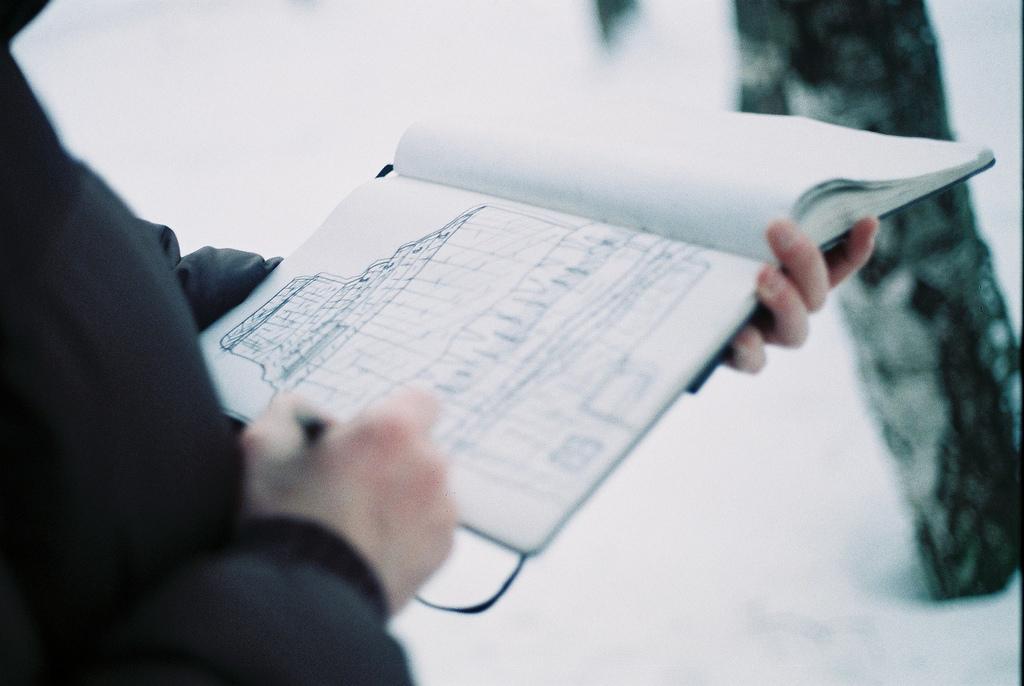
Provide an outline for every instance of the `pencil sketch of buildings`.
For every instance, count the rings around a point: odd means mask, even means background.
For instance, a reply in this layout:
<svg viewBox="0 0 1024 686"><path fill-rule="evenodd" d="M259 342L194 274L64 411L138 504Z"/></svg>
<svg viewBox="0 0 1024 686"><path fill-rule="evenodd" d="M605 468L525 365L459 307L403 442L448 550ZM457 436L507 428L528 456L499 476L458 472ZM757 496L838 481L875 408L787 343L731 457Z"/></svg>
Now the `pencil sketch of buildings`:
<svg viewBox="0 0 1024 686"><path fill-rule="evenodd" d="M655 362L635 359L633 352L708 268L696 249L647 234L594 224L576 225L486 204L469 210L443 227L403 246L352 279L323 273L296 278L221 339L221 348L261 366L263 380L278 390L297 390L341 416L350 416L399 387L410 384L430 388L442 398L445 409L434 436L462 467L478 470L544 497L569 498L573 483L591 483L595 471L607 467L609 449L619 450L651 417L634 409L660 373Z"/></svg>

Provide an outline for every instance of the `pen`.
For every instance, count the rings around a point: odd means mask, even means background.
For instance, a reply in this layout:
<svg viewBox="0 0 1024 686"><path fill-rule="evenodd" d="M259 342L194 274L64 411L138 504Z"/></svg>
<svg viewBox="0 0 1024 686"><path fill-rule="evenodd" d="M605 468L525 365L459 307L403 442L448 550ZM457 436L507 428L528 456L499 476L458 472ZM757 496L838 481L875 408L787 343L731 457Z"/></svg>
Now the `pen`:
<svg viewBox="0 0 1024 686"><path fill-rule="evenodd" d="M322 419L313 415L302 413L297 413L295 418L301 429L307 446L314 444L324 432L326 428L326 422Z"/></svg>

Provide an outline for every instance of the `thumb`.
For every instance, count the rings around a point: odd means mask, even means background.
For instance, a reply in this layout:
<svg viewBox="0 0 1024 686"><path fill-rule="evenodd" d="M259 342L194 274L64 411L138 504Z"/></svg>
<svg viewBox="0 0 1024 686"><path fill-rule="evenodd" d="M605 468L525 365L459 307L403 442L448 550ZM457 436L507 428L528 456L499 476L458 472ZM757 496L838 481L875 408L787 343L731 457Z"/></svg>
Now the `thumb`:
<svg viewBox="0 0 1024 686"><path fill-rule="evenodd" d="M304 430L304 424L308 424L310 417L325 423L328 421L319 410L295 394L279 394L272 402L268 409L244 430L240 438L242 448L247 460L251 463L279 463L291 461L305 453L307 446L307 436Z"/></svg>

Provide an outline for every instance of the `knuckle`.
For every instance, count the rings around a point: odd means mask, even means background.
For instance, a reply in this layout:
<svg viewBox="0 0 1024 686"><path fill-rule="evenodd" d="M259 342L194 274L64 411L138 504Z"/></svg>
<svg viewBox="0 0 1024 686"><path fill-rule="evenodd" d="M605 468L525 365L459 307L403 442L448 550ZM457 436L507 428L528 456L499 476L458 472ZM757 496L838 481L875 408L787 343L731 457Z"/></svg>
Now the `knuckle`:
<svg viewBox="0 0 1024 686"><path fill-rule="evenodd" d="M794 285L787 279L783 277L778 280L771 298L766 304L776 318L788 319L792 316L793 312L803 308L801 296Z"/></svg>
<svg viewBox="0 0 1024 686"><path fill-rule="evenodd" d="M413 440L417 433L417 426L413 419L403 413L390 409L383 409L364 421L363 430L364 437L379 445L390 447L401 446L407 444Z"/></svg>
<svg viewBox="0 0 1024 686"><path fill-rule="evenodd" d="M816 262L823 261L823 255L815 243L805 234L799 233L793 241L783 252L781 256L782 260L785 264L800 268L806 269L814 266Z"/></svg>

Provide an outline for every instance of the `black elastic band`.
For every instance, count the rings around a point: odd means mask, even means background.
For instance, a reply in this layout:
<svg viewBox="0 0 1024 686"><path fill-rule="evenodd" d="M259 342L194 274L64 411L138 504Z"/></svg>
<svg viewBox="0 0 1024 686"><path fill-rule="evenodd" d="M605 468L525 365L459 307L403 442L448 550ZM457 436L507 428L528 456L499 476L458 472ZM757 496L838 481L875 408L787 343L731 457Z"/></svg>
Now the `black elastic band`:
<svg viewBox="0 0 1024 686"><path fill-rule="evenodd" d="M417 594L416 599L422 604L433 609L464 614L476 614L484 612L491 607L504 595L518 575L523 567L527 557L527 554L520 554L518 562L513 570L498 590L488 599L480 603L471 606L457 607L436 604L426 600Z"/></svg>

